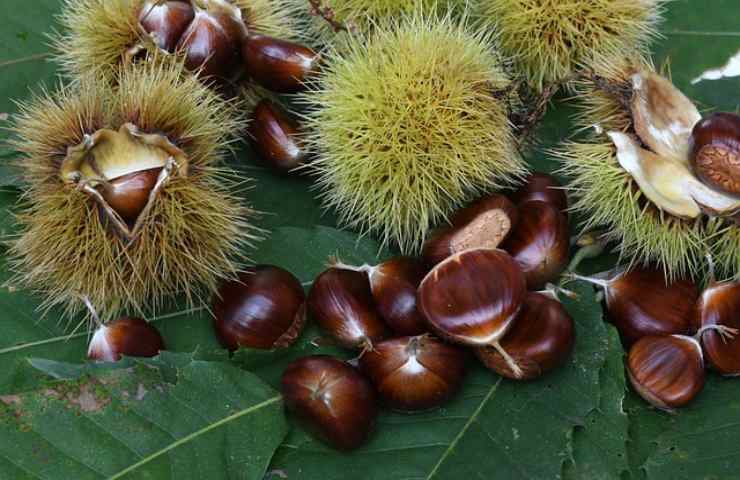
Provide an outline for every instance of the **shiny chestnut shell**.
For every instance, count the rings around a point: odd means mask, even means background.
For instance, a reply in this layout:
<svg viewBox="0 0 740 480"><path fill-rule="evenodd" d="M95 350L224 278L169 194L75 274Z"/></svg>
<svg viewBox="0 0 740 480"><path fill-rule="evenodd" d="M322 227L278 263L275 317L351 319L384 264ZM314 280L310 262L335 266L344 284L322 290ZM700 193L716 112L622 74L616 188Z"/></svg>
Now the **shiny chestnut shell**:
<svg viewBox="0 0 740 480"><path fill-rule="evenodd" d="M360 358L360 368L372 381L385 405L393 409L405 411L418 411L431 409L439 406L454 395L459 390L464 376L466 355L461 349L444 343L428 334L423 336L404 337L383 341L376 344L373 350L367 352Z"/></svg>
<svg viewBox="0 0 740 480"><path fill-rule="evenodd" d="M523 185L516 191L510 197L514 204L519 205L529 201L542 201L552 205L558 209L561 213L566 213L568 206L568 199L565 190L555 177L546 173L534 172L528 177Z"/></svg>
<svg viewBox="0 0 740 480"><path fill-rule="evenodd" d="M507 237L518 219L517 209L511 201L503 195L493 194L482 197L472 204L458 211L451 217L449 226L442 227L436 230L425 243L423 251L423 257L429 265L435 265L452 255L469 249L484 248L497 248L502 241Z"/></svg>
<svg viewBox="0 0 740 480"><path fill-rule="evenodd" d="M507 378L518 380L529 380L537 378L564 363L572 352L575 341L575 331L573 319L560 302L546 294L535 292L529 292L525 300L523 306L513 326L499 342L500 345L516 363L522 372L518 376L497 349L490 347L476 348L475 353L487 367Z"/></svg>
<svg viewBox="0 0 740 480"><path fill-rule="evenodd" d="M303 288L299 280L289 272L279 267L268 265L260 265L245 269L237 278L221 285L214 299L213 306L213 324L219 340L223 346L233 351L241 347L264 349L287 347L297 339L305 323L305 296Z"/></svg>
<svg viewBox="0 0 740 480"><path fill-rule="evenodd" d="M158 330L152 325L141 318L129 317L124 317L105 325L100 326L94 334L90 342L87 357L97 361L114 362L120 360L122 356L139 357L154 357L161 351L165 349L164 342Z"/></svg>
<svg viewBox="0 0 740 480"><path fill-rule="evenodd" d="M417 288L427 272L422 263L412 257L397 257L386 261L372 268L368 275L372 293L378 311L393 332L399 335L410 336L419 335L428 331L427 322L419 310L417 302Z"/></svg>
<svg viewBox="0 0 740 480"><path fill-rule="evenodd" d="M421 282L418 293L420 309L433 331L446 340L472 346L483 346L498 341L509 330L521 308L526 295L526 280L518 265L507 253L501 250L477 249L463 252L448 258L436 266Z"/></svg>
<svg viewBox="0 0 740 480"><path fill-rule="evenodd" d="M702 294L696 304L693 319L693 325L697 332L700 328L714 325L740 329L740 282L724 282L710 285ZM715 370L724 375L740 375L740 337L736 336L734 338L722 337L719 332L710 329L701 333L701 341L707 361Z"/></svg>
<svg viewBox="0 0 740 480"><path fill-rule="evenodd" d="M168 1L146 0L143 5L139 17L139 21L142 28L153 37L158 47L170 53L174 53L180 39L194 18L195 14L193 7L189 2L181 1Z"/></svg>
<svg viewBox="0 0 740 480"><path fill-rule="evenodd" d="M359 447L367 441L373 429L377 415L376 394L370 381L352 367L338 359L327 356L317 355L302 358L288 365L282 377L281 388L286 407L304 421L307 425L319 438L340 450L351 450Z"/></svg>
<svg viewBox="0 0 740 480"><path fill-rule="evenodd" d="M628 377L637 393L654 406L664 409L671 409L687 405L702 389L705 382L705 372L701 348L695 338L678 335L668 335L664 336L649 336L641 338L630 349L627 361L627 369Z"/></svg>
<svg viewBox="0 0 740 480"><path fill-rule="evenodd" d="M690 160L694 171L703 182L719 190L732 195L740 195L740 114L717 112L703 119L694 126L690 140Z"/></svg>
<svg viewBox="0 0 740 480"><path fill-rule="evenodd" d="M569 258L570 240L570 235L567 216L561 212L553 205L540 201L529 201L519 205L519 221L511 233L500 247L505 250L513 257L523 271L527 281L527 285L530 290L539 290L544 288L547 283L556 281L567 266Z"/></svg>
<svg viewBox="0 0 740 480"><path fill-rule="evenodd" d="M129 223L134 223L147 205L150 199L150 195L156 184L162 169L163 168L153 168L124 175L98 187L98 189L108 205L120 215L123 220Z"/></svg>
<svg viewBox="0 0 740 480"><path fill-rule="evenodd" d="M693 310L699 295L698 289L692 281L679 279L667 284L663 272L654 268L637 268L623 272L607 283L606 291L607 317L618 329L625 343L630 344L645 336L689 333Z"/></svg>
<svg viewBox="0 0 740 480"><path fill-rule="evenodd" d="M320 58L318 54L306 46L284 40L262 35L251 35L243 42L241 53L248 75L263 87L278 93L296 93L304 89L304 84L311 74L315 73Z"/></svg>
<svg viewBox="0 0 740 480"><path fill-rule="evenodd" d="M259 102L254 110L249 129L250 139L254 149L263 163L280 173L288 173L303 164L307 156L307 152L300 139L300 134L298 125L283 109L274 103L266 99Z"/></svg>
<svg viewBox="0 0 740 480"><path fill-rule="evenodd" d="M365 348L375 342L388 336L388 328L377 311L370 288L368 277L364 272L360 272L335 268L330 268L317 277L314 282L308 297L308 308L313 317L321 327L325 330L341 345L348 348Z"/></svg>

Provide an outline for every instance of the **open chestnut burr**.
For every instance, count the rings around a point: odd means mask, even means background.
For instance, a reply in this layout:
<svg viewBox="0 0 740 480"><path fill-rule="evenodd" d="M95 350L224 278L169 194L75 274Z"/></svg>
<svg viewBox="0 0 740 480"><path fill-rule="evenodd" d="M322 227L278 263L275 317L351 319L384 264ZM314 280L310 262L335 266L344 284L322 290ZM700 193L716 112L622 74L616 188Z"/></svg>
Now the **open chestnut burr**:
<svg viewBox="0 0 740 480"><path fill-rule="evenodd" d="M314 282L308 297L308 308L316 322L341 345L348 348L358 348L369 349L377 341L389 336L389 330L376 309L367 274L361 272L338 268L329 268L317 277Z"/></svg>
<svg viewBox="0 0 740 480"><path fill-rule="evenodd" d="M561 303L548 292L529 292L525 300L523 306L512 327L498 343L498 346L479 347L474 350L479 359L488 367L504 377L516 380L529 380L537 378L562 364L571 354L575 341L575 330L573 320Z"/></svg>
<svg viewBox="0 0 740 480"><path fill-rule="evenodd" d="M429 265L436 265L452 255L471 249L484 248L495 249L509 234L518 221L518 214L517 209L509 199L499 194L491 194L481 198L469 206L458 211L451 217L449 225L441 227L432 234L425 244L423 250L423 257Z"/></svg>
<svg viewBox="0 0 740 480"><path fill-rule="evenodd" d="M376 394L371 383L353 367L338 359L322 355L316 355L302 358L291 363L286 369L282 377L281 388L286 407L300 418L322 440L340 450L350 450L358 448L367 441L374 426L377 414Z"/></svg>
<svg viewBox="0 0 740 480"><path fill-rule="evenodd" d="M515 261L504 250L485 249L465 250L448 258L430 271L420 284L418 295L420 309L434 332L444 339L457 343L478 347L493 344L501 339L510 328L521 308L526 295L526 283L524 275Z"/></svg>
<svg viewBox="0 0 740 480"><path fill-rule="evenodd" d="M279 267L267 265L259 265L243 270L236 279L226 282L219 289L213 301L213 324L220 342L227 348L233 351L241 347L264 349L287 347L297 339L305 323L306 318L304 290L299 280L289 272Z"/></svg>
<svg viewBox="0 0 740 480"><path fill-rule="evenodd" d="M391 408L404 411L422 411L437 407L442 404L459 390L464 376L466 355L461 349L444 343L429 335L404 337L382 341L374 345L374 349L364 353L360 360L360 367L371 379L384 403Z"/></svg>

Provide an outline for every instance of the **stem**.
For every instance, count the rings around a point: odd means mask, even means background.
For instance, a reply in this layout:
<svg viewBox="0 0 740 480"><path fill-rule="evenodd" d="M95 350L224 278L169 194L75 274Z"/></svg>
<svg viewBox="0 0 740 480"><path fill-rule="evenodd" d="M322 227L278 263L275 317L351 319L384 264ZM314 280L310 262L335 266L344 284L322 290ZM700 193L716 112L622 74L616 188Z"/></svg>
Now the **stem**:
<svg viewBox="0 0 740 480"><path fill-rule="evenodd" d="M597 242L583 246L578 250L569 264L566 271L571 272L575 271L580 264L585 260L595 258L599 256L604 252L606 245L602 242L597 241Z"/></svg>
<svg viewBox="0 0 740 480"><path fill-rule="evenodd" d="M312 15L320 17L325 20L334 31L335 32L346 31L350 31L350 28L345 24L337 20L334 12L329 6L323 6L321 0L309 0Z"/></svg>
<svg viewBox="0 0 740 480"><path fill-rule="evenodd" d="M733 340L738 333L740 333L740 330L722 325L718 325L707 325L700 328L697 332L693 338L698 341L700 341L704 333L711 330L716 330L722 339L725 344L729 340Z"/></svg>
<svg viewBox="0 0 740 480"><path fill-rule="evenodd" d="M524 372L522 370L518 365L514 359L514 358L510 356L502 346L496 341L491 344L504 359L510 369L516 378L521 378L524 376Z"/></svg>

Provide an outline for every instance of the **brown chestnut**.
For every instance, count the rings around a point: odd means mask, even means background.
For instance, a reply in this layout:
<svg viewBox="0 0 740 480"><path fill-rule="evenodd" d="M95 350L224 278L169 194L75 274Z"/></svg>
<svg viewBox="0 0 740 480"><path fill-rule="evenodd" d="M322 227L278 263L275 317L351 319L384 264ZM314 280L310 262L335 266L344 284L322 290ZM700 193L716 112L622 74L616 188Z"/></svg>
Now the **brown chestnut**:
<svg viewBox="0 0 740 480"><path fill-rule="evenodd" d="M702 350L699 344L694 338L680 335L666 335L662 336L646 336L637 341L630 349L627 361L627 371L629 379L636 392L655 407L668 410L686 405L702 390L705 382L705 373Z"/></svg>
<svg viewBox="0 0 740 480"><path fill-rule="evenodd" d="M295 93L303 90L306 81L316 70L319 62L320 56L310 48L296 43L261 35L251 35L243 43L241 53L248 75L263 87L278 93Z"/></svg>
<svg viewBox="0 0 740 480"><path fill-rule="evenodd" d="M729 336L720 329L709 327L720 327L737 333L737 329L740 329L740 282L733 282L729 281L718 283L714 282L701 294L695 308L693 320L693 326L698 332L708 363L717 371L723 375L735 376L740 375L740 338Z"/></svg>
<svg viewBox="0 0 740 480"><path fill-rule="evenodd" d="M388 336L388 328L377 311L372 295L368 278L365 273L345 269L329 268L315 279L308 297L308 304L309 310L320 326L330 334L341 345L348 348L368 348L375 342Z"/></svg>
<svg viewBox="0 0 740 480"><path fill-rule="evenodd" d="M141 357L155 357L160 351L165 349L164 342L158 330L152 325L141 318L123 317L108 324L102 325L96 330L90 342L87 355L89 359L98 361L113 362L120 360L122 356Z"/></svg>
<svg viewBox="0 0 740 480"><path fill-rule="evenodd" d="M458 348L444 343L429 335L405 337L383 341L376 344L373 350L367 352L360 358L360 367L371 379L384 403L391 408L404 411L418 411L431 409L439 406L454 395L460 388L465 371L465 353Z"/></svg>
<svg viewBox="0 0 740 480"><path fill-rule="evenodd" d="M504 240L517 222L518 216L517 209L511 201L503 195L491 194L481 198L469 206L458 211L451 217L449 226L443 227L434 232L424 245L423 256L429 265L435 265L450 256L468 249L484 248L495 249Z"/></svg>
<svg viewBox="0 0 740 480"><path fill-rule="evenodd" d="M170 53L174 52L182 35L193 20L195 15L194 9L189 2L179 1L145 0L138 18L142 28L153 37L158 47Z"/></svg>
<svg viewBox="0 0 740 480"><path fill-rule="evenodd" d="M507 239L502 243L501 248L507 251L515 260L523 271L527 281L527 285L530 290L538 290L544 288L548 282L555 282L568 265L570 244L570 235L567 216L551 204L540 201L529 201L519 205L519 221Z"/></svg>
<svg viewBox="0 0 740 480"><path fill-rule="evenodd" d="M574 322L569 314L559 301L546 293L530 292L525 299L522 309L512 327L500 341L498 345L474 349L476 354L487 367L508 378L518 380L528 380L537 378L562 364L572 352L575 340Z"/></svg>
<svg viewBox="0 0 740 480"><path fill-rule="evenodd" d="M351 450L359 447L367 441L373 429L377 415L376 394L370 382L354 368L339 360L328 356L318 355L301 358L288 365L282 377L282 392L286 407L304 421L307 425L319 438L340 450Z"/></svg>
<svg viewBox="0 0 740 480"><path fill-rule="evenodd" d="M708 185L731 195L740 195L740 114L718 112L703 119L694 126L690 139L690 160L694 171L701 180Z"/></svg>
<svg viewBox="0 0 740 480"><path fill-rule="evenodd" d="M422 263L412 257L395 257L374 266L366 264L358 267L344 264L338 261L333 262L333 267L343 269L365 272L368 276L372 294L377 310L394 333L404 336L411 336L420 335L428 331L426 321L418 309L416 294L419 285L427 272Z"/></svg>
<svg viewBox="0 0 740 480"><path fill-rule="evenodd" d="M683 334L689 333L693 310L699 295L699 291L693 282L683 279L677 279L671 283L667 281L663 272L654 268L634 268L636 269L619 271L615 274L610 272L596 277L585 277L573 274L575 278L595 284L603 288L605 292L608 318L617 328L626 344L630 344L645 336L654 335Z"/></svg>
<svg viewBox="0 0 740 480"><path fill-rule="evenodd" d="M510 328L520 310L526 295L526 280L517 263L505 251L490 249L468 250L450 257L437 265L421 282L418 292L419 305L432 330L444 339L454 342L474 346L489 345L501 339Z"/></svg>
<svg viewBox="0 0 740 480"><path fill-rule="evenodd" d="M233 351L241 347L263 349L282 348L291 345L300 335L306 319L304 290L299 280L289 272L279 267L268 265L259 265L245 269L237 278L227 282L220 286L213 303L213 324L220 342L225 347Z"/></svg>
<svg viewBox="0 0 740 480"><path fill-rule="evenodd" d="M156 184L163 168L159 167L135 172L119 177L97 187L103 198L110 207L118 213L125 222L130 223L135 223L139 216L147 205L150 199L150 195Z"/></svg>
<svg viewBox="0 0 740 480"><path fill-rule="evenodd" d="M252 145L261 160L267 165L280 173L287 173L304 164L307 156L307 152L300 139L299 127L289 115L284 110L274 103L266 99L259 102L254 110L249 130Z"/></svg>
<svg viewBox="0 0 740 480"><path fill-rule="evenodd" d="M529 176L521 187L511 195L511 199L514 204L519 205L529 201L542 201L550 204L557 208L561 213L566 213L568 208L568 200L565 190L555 177L546 173L534 172Z"/></svg>

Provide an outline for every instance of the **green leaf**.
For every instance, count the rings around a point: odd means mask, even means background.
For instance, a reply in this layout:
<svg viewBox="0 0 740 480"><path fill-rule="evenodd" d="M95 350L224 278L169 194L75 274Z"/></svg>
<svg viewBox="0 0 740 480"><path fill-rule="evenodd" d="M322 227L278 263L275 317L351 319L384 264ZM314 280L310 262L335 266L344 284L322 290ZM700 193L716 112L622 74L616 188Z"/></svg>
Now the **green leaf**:
<svg viewBox="0 0 740 480"><path fill-rule="evenodd" d="M414 415L385 412L380 416L376 434L368 445L351 454L339 455L315 440L299 428L294 429L286 442L279 450L273 462L273 468L286 473L289 478L336 478L336 472L342 472L342 478L384 479L475 478L483 474L500 478L555 478L560 475L562 464L568 458L573 427L584 423L589 412L598 405L599 375L609 344L606 328L601 319L601 308L593 299L592 288L582 287L577 290L583 298L578 302L566 302L568 310L576 321L577 341L574 355L567 365L538 381L524 383L504 380L474 364L462 390L451 403L435 411Z"/></svg>
<svg viewBox="0 0 740 480"><path fill-rule="evenodd" d="M0 398L2 421L0 425L0 478L17 479L35 478L116 479L120 478L235 479L253 480L263 478L273 453L287 432L280 395L253 375L226 364L199 361L183 356L164 355L156 360L131 362L126 365L77 367L46 361L33 361L34 365L45 373L64 380L42 390ZM162 372L166 367L176 371L174 382L169 381Z"/></svg>

